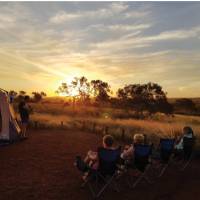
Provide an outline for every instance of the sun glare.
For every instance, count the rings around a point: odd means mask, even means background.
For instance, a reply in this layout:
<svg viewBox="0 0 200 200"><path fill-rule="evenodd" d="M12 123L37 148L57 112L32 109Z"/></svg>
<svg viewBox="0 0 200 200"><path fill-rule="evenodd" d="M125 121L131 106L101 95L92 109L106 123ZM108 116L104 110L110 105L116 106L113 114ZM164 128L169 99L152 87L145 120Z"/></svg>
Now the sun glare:
<svg viewBox="0 0 200 200"><path fill-rule="evenodd" d="M68 96L69 97L74 97L78 96L79 93L77 89L75 88L70 88L69 91L69 95L68 95L65 93L59 93L59 96L64 97ZM58 86L59 86L63 83L67 83L67 85L71 85L72 82L74 78L74 76L70 76L65 79L60 81L59 80Z"/></svg>

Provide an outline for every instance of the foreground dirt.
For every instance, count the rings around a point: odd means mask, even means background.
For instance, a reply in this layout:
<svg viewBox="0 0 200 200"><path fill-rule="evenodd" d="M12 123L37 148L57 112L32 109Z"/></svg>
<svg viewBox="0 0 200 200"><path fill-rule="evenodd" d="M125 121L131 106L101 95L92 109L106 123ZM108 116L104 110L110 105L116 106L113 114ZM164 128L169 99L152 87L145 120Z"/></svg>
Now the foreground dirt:
<svg viewBox="0 0 200 200"><path fill-rule="evenodd" d="M73 200L82 200L91 199L90 192L86 189L80 189L80 175L73 165L75 155L84 155L88 149L95 149L100 144L101 138L98 136L91 133L76 132L70 131L53 131L55 130L45 131L29 131L30 134L29 139L6 147L0 147L0 200L62 200L66 199ZM124 183L121 187L121 192L117 193L111 190L107 191L101 199L119 199L156 200L177 200L200 199L200 161L196 160L192 162L190 167L183 173L172 167L166 172L162 178L156 180L155 184L149 185L142 183L135 188L132 192Z"/></svg>

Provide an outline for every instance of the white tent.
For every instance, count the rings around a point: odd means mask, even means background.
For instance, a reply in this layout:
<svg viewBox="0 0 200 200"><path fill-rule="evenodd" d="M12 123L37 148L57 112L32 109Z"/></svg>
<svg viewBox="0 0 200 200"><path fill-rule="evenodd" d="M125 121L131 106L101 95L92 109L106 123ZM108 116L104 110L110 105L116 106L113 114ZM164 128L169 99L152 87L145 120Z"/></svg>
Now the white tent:
<svg viewBox="0 0 200 200"><path fill-rule="evenodd" d="M10 101L9 96L7 92L1 89L0 90L0 142L3 141L13 142L19 139L20 128L16 120L16 118L15 113L11 104L10 105Z"/></svg>

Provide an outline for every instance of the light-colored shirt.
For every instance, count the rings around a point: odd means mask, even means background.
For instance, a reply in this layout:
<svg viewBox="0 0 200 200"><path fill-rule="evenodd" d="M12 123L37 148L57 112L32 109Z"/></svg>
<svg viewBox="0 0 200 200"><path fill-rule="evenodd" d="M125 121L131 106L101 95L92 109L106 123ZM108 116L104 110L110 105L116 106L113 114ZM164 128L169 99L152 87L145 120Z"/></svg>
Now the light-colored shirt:
<svg viewBox="0 0 200 200"><path fill-rule="evenodd" d="M181 139L178 144L175 145L175 149L179 150L183 150L183 140L184 136L186 138L193 138L193 134L191 133L189 134L184 134L184 135Z"/></svg>

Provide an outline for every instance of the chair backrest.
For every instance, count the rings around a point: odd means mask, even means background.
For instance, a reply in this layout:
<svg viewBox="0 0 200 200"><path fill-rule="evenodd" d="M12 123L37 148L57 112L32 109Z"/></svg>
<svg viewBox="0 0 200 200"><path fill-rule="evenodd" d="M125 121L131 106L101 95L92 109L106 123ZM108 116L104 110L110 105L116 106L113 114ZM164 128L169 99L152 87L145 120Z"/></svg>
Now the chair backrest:
<svg viewBox="0 0 200 200"><path fill-rule="evenodd" d="M175 139L160 139L160 146L161 160L165 162L168 162L171 155L174 149Z"/></svg>
<svg viewBox="0 0 200 200"><path fill-rule="evenodd" d="M121 148L114 149L110 149L100 148L98 149L99 165L99 170L101 174L106 175L113 175L115 172L116 171L118 162L120 158Z"/></svg>
<svg viewBox="0 0 200 200"><path fill-rule="evenodd" d="M175 139L160 139L160 148L165 151L171 151L169 152L173 151L175 142Z"/></svg>
<svg viewBox="0 0 200 200"><path fill-rule="evenodd" d="M194 137L190 138L186 137L183 137L183 147L193 147L194 143Z"/></svg>
<svg viewBox="0 0 200 200"><path fill-rule="evenodd" d="M195 140L194 137L190 138L186 137L183 137L183 145L184 155L184 159L189 159L193 151L193 148Z"/></svg>
<svg viewBox="0 0 200 200"><path fill-rule="evenodd" d="M134 163L138 170L139 169L140 171L144 171L146 167L149 162L149 158L152 152L152 147L151 145L147 145L139 144L140 145L135 145L134 148Z"/></svg>

